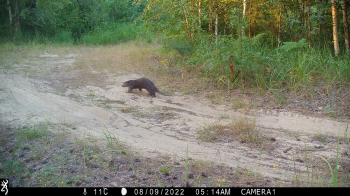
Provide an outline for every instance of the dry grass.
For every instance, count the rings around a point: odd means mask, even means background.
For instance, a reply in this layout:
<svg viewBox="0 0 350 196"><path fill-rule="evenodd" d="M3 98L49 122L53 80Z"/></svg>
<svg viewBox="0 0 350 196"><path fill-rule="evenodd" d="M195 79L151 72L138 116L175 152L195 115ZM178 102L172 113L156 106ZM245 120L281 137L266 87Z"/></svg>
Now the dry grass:
<svg viewBox="0 0 350 196"><path fill-rule="evenodd" d="M262 144L266 139L256 128L255 124L255 120L253 120L246 118L240 118L238 119L234 119L231 124L225 125L217 124L206 126L202 130L197 132L197 139L199 139L206 142L221 141L221 140L230 141L238 140L242 143Z"/></svg>

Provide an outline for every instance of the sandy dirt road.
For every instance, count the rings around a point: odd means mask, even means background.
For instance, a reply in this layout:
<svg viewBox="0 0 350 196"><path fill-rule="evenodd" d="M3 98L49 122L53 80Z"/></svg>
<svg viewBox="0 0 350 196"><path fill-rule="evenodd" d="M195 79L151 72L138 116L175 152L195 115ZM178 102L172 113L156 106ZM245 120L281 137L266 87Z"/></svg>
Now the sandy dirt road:
<svg viewBox="0 0 350 196"><path fill-rule="evenodd" d="M165 96L159 95L152 99L146 91L140 92L136 89L131 93L126 93L127 89L120 86L124 81L142 76L137 74L105 75L106 80L114 81L102 88L97 86L88 86L77 88L70 88L63 94L54 93L49 80L33 79L15 67L10 70L3 68L0 72L0 115L2 124L18 127L41 122L50 119L52 123L69 124L72 132L82 135L90 135L94 137L103 139L106 131L116 136L119 140L145 156L156 156L160 153L185 158L187 146L189 158L210 161L232 167L242 167L272 179L291 180L297 174L306 177L307 166L314 167L319 163L324 161L319 157L334 161L337 153L337 137L345 134L347 123L334 120L306 116L288 111L275 111L259 110L251 112L250 115L243 114L227 105L213 105L210 101L190 96L181 95ZM215 124L226 125L239 118L245 118L256 122L256 129L268 138L272 138L268 148L257 147L252 144L241 143L237 140L223 140L212 142L203 142L196 137L198 131ZM62 66L69 66L74 64L76 56L72 55L53 56L49 54L40 55L49 65ZM340 154L340 167L349 168L350 160L349 153L349 145L343 142L339 144ZM315 139L315 135L324 134L326 143ZM309 160L305 159L305 151Z"/></svg>

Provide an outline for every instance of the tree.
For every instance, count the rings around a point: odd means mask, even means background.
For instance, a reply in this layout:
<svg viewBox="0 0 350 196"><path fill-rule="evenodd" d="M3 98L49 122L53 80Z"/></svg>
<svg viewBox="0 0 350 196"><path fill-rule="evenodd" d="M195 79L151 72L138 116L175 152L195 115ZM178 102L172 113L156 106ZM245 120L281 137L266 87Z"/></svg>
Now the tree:
<svg viewBox="0 0 350 196"><path fill-rule="evenodd" d="M246 16L247 4L246 0L243 0L243 21L246 21ZM244 23L246 22L243 22L242 29L242 36L246 35L245 34L245 30Z"/></svg>
<svg viewBox="0 0 350 196"><path fill-rule="evenodd" d="M18 0L14 1L16 2L15 5L15 32L14 36L17 37L18 33L20 30L20 24L19 17L20 15Z"/></svg>
<svg viewBox="0 0 350 196"><path fill-rule="evenodd" d="M7 7L9 14L9 32L11 38L12 36L12 15L11 8L9 0L7 0Z"/></svg>
<svg viewBox="0 0 350 196"><path fill-rule="evenodd" d="M337 15L336 4L335 0L331 0L332 12L333 29L333 39L335 55L337 56L338 55L340 50L339 47L338 34L337 27L338 29L337 19Z"/></svg>
<svg viewBox="0 0 350 196"><path fill-rule="evenodd" d="M349 34L349 26L347 18L347 11L346 0L342 0L342 6L343 18L344 28L344 32L345 42L346 50L349 54L350 51L350 47Z"/></svg>
<svg viewBox="0 0 350 196"><path fill-rule="evenodd" d="M208 28L209 32L211 35L212 37L213 33L213 28L212 30L213 24L213 20L212 5L212 0L209 0L208 4L209 14L209 19ZM212 40L213 42L213 37L211 38Z"/></svg>
<svg viewBox="0 0 350 196"><path fill-rule="evenodd" d="M219 20L218 5L218 0L215 0L215 34L216 44L217 42L218 34L219 24Z"/></svg>
<svg viewBox="0 0 350 196"><path fill-rule="evenodd" d="M202 11L201 4L201 0L199 0L198 5L198 10L199 24L199 29L201 29L202 23L202 19L201 15Z"/></svg>

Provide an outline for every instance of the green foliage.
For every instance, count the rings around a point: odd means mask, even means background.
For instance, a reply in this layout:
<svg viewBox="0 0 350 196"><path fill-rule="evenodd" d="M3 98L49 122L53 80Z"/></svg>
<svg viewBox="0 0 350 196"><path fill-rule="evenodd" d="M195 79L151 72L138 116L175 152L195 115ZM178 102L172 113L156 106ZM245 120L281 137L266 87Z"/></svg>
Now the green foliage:
<svg viewBox="0 0 350 196"><path fill-rule="evenodd" d="M189 42L185 36L170 36L164 39L164 49L167 51L175 50L182 56L188 55L193 51L193 47L191 42Z"/></svg>
<svg viewBox="0 0 350 196"><path fill-rule="evenodd" d="M304 49L309 44L304 38L298 42L292 42L284 43L280 49L275 49L269 44L271 37L267 34L259 34L258 36L251 38L244 37L236 38L229 36L223 36L218 39L217 43L202 41L192 46L196 46L191 54L188 58L187 63L195 67L199 67L203 76L214 78L218 86L225 88L235 88L247 86L269 89L273 92L282 89L297 90L303 88L312 88L312 86L319 85L325 83L333 84L337 81L343 81L344 84L350 77L350 69L348 65L349 58L335 58L330 50L326 48L322 50L312 48ZM232 55L234 65L235 77L232 76L230 69L230 55ZM283 98L281 97L279 102L284 103Z"/></svg>
<svg viewBox="0 0 350 196"><path fill-rule="evenodd" d="M243 3L239 1L202 1L201 11L201 19L198 13L199 6L194 1L182 0L168 1L148 0L149 3L142 16L146 26L166 36L164 40L164 48L168 50L176 50L181 56L179 61L181 65L187 64L186 67L200 72L202 76L213 78L217 85L229 89L240 87L257 87L263 89L270 89L277 103L282 104L287 101L283 95L285 91L307 89L311 90L315 86L327 83L332 85L341 83L346 84L349 80L350 73L348 63L350 55L345 55L341 58L334 58L330 49L332 37L328 32L332 32L332 23L329 2L310 2L306 5L296 1L250 1L246 11L246 16L242 14ZM234 66L234 76L231 72L230 66L232 62ZM218 37L214 33L214 29L218 25ZM216 15L218 15L218 23L216 24ZM201 26L197 26L200 18ZM229 59L233 56L233 62ZM215 2L219 3L216 8Z"/></svg>
<svg viewBox="0 0 350 196"><path fill-rule="evenodd" d="M143 30L142 27L135 25L131 23L113 23L108 25L107 25L103 28L101 28L93 32L88 33L82 36L80 43L84 44L93 45L99 45L114 44L123 42L136 39L138 36L142 36L142 34L146 34L146 31Z"/></svg>
<svg viewBox="0 0 350 196"><path fill-rule="evenodd" d="M302 49L308 46L308 43L306 39L304 38L299 41L297 42L284 42L282 46L278 49L286 51L287 52L292 50L301 49Z"/></svg>
<svg viewBox="0 0 350 196"><path fill-rule="evenodd" d="M25 172L25 164L21 162L17 159L13 159L15 160L8 160L3 163L3 168L5 172L5 175L8 176L16 175L20 175Z"/></svg>
<svg viewBox="0 0 350 196"><path fill-rule="evenodd" d="M252 38L252 46L255 47L260 47L266 45L268 46L271 42L272 40L271 41L271 36L270 36L266 33L261 33Z"/></svg>
<svg viewBox="0 0 350 196"><path fill-rule="evenodd" d="M115 40L127 40L136 37L134 32L128 30L119 38L113 38L112 34L117 32L121 35L120 27L118 31L111 31L111 27L119 25L121 23L131 23L142 13L147 1L122 0L114 1L101 1L89 0L85 1L67 0L53 0L49 1L43 0L38 0L34 1L21 1L17 4L13 1L9 2L13 15L12 21L15 21L15 17L19 16L20 26L20 31L13 35L14 24L9 25L9 15L7 9L6 1L0 1L0 10L7 14L0 13L0 27L5 27L6 31L0 31L1 39L14 40L18 42L34 41L42 43L49 43L53 42L64 43L78 43L82 37L87 36L86 40L96 37L98 41L87 41L93 44L104 43L110 41L116 43L121 42ZM15 10L18 5L19 15ZM100 32L105 30L108 32ZM132 33L131 36L127 34Z"/></svg>

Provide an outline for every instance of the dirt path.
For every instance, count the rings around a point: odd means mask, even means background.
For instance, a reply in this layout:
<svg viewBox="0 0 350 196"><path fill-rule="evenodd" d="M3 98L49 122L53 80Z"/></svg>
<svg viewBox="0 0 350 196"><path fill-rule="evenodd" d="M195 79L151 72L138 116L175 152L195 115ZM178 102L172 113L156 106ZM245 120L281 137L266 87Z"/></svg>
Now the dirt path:
<svg viewBox="0 0 350 196"><path fill-rule="evenodd" d="M71 125L71 131L83 135L90 135L103 139L105 130L112 133L121 141L145 156L155 156L159 153L185 158L187 145L190 158L211 161L233 167L238 166L271 178L291 180L295 174L295 167L300 176L306 176L308 163L313 167L322 161L319 157L321 156L329 160L334 160L336 156L337 136L344 136L347 123L325 119L306 116L286 111L282 112L272 111L253 111L254 115L246 115L230 109L226 105L214 106L209 101L189 96L165 96L159 95L152 99L146 91L139 93L137 89L130 93L126 93L126 88L120 87L124 81L140 77L141 76L132 74L116 76L110 75L105 79L117 81L112 85L108 85L104 88L93 86L88 86L75 89L68 89L65 96L54 94L50 84L42 80L32 79L20 73L3 69L0 73L0 112L1 122L15 126L24 126L30 123L42 122L49 118L54 123L65 123ZM225 140L214 142L203 142L196 137L196 133L204 127L216 124L227 125L234 119L242 117L255 120L258 131L270 139L274 147L265 149L234 141ZM350 157L346 153L349 149L349 145L345 143L340 144L341 167L349 167ZM314 136L324 134L325 142L318 141ZM76 101L71 95L82 98L83 102ZM64 61L69 65L75 61ZM305 152L310 160L306 160ZM68 57L64 55L60 60ZM75 58L70 55L69 59Z"/></svg>

